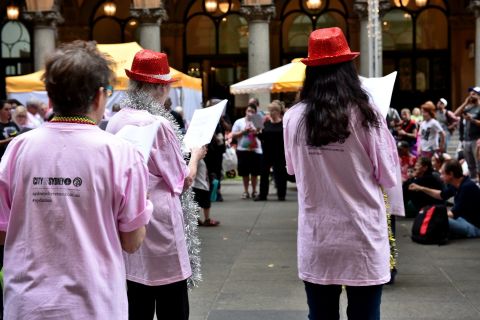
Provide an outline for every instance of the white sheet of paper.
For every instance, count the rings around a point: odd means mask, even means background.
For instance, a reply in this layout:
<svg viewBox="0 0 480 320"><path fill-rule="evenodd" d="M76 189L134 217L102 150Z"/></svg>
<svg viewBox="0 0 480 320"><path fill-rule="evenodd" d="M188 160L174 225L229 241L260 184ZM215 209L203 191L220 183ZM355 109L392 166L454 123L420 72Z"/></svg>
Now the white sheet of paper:
<svg viewBox="0 0 480 320"><path fill-rule="evenodd" d="M151 124L146 126L140 126L128 125L124 126L121 130L116 133L116 137L117 136L131 143L140 151L143 156L145 163L149 162L148 161L151 149L160 124L160 121L156 121Z"/></svg>
<svg viewBox="0 0 480 320"><path fill-rule="evenodd" d="M260 130L264 128L264 119L262 115L258 113L257 113L253 116L252 120L253 124L254 125L256 129L260 129Z"/></svg>
<svg viewBox="0 0 480 320"><path fill-rule="evenodd" d="M228 100L222 100L222 101L210 107L196 110L195 111L184 138L184 143L186 147L190 150L195 147L200 147L209 144L214 134L216 128L224 109L225 109Z"/></svg>
<svg viewBox="0 0 480 320"><path fill-rule="evenodd" d="M384 118L386 118L390 105L397 72L396 71L386 76L377 78L368 78L360 77L362 83L362 87L367 91L370 97L370 103L374 105L380 112ZM385 188L385 191L388 196L390 204L390 214L404 217L405 213L403 202L403 197L401 180L400 167L397 167L397 185L391 188Z"/></svg>
<svg viewBox="0 0 480 320"><path fill-rule="evenodd" d="M359 76L362 83L362 87L369 93L370 97L370 103L374 104L380 111L382 115L386 118L389 109L395 81L397 73L396 71L390 74L383 77L375 78L366 78Z"/></svg>

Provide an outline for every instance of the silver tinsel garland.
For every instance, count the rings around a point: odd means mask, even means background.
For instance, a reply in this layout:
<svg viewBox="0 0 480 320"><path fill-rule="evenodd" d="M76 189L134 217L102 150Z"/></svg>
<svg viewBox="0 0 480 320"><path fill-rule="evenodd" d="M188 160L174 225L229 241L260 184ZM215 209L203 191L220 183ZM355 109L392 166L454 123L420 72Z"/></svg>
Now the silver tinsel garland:
<svg viewBox="0 0 480 320"><path fill-rule="evenodd" d="M368 40L370 61L369 66L369 77L382 77L382 31L380 21L380 17L379 0L367 0L368 12Z"/></svg>
<svg viewBox="0 0 480 320"><path fill-rule="evenodd" d="M194 195L192 189L190 188L183 192L180 198L184 219L184 228L188 252L192 271L192 275L188 280L188 284L189 288L196 287L202 279L201 266L200 247L201 243L198 234L198 221L200 209L198 205L194 200ZM125 98L121 103L122 107L127 107L139 110L145 110L153 115L162 117L168 120L171 124L177 137L181 150L185 150L182 144L183 136L178 125L171 114L161 105L157 102L148 94L144 92L128 90ZM185 159L188 154L184 154Z"/></svg>

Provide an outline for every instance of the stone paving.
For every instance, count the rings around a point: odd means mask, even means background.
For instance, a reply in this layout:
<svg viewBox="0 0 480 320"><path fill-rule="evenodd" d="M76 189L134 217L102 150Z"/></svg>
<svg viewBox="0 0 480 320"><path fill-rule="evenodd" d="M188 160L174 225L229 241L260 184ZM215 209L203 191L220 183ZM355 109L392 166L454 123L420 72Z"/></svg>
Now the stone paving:
<svg viewBox="0 0 480 320"><path fill-rule="evenodd" d="M221 221L220 227L201 228L203 268L204 281L190 293L191 320L284 320L307 319L307 306L302 282L297 278L296 259L296 246L297 208L295 186L289 183L286 202L276 202L272 188L269 201L261 202L240 199L242 191L241 182L236 180L227 180L222 183L222 190L225 202L213 204L211 213L212 217ZM455 319L469 320L480 319L480 239L452 241L444 246L425 246L413 243L409 238L411 219L397 219L397 237L399 253L397 278L394 285L385 287L382 302L382 319L393 320L417 319L422 320L440 320ZM345 313L346 301L342 294L342 319L346 319Z"/></svg>

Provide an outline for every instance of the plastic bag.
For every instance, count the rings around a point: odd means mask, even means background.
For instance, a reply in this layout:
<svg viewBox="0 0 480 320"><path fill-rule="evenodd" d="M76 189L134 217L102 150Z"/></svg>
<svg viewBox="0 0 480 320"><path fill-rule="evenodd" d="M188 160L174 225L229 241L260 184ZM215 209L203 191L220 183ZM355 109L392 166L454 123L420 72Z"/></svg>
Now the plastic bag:
<svg viewBox="0 0 480 320"><path fill-rule="evenodd" d="M227 146L225 153L223 155L222 167L224 172L227 172L233 170L237 170L237 165L238 161L236 153L234 148Z"/></svg>

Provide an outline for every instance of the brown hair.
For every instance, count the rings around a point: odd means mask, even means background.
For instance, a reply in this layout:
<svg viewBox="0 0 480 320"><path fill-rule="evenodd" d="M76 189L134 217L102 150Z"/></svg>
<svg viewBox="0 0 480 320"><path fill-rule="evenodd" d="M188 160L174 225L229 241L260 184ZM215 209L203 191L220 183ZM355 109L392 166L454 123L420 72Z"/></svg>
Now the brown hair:
<svg viewBox="0 0 480 320"><path fill-rule="evenodd" d="M427 112L432 118L435 118L435 115L436 107L432 101L426 101L421 107L423 111Z"/></svg>
<svg viewBox="0 0 480 320"><path fill-rule="evenodd" d="M114 63L111 58L100 52L93 41L87 42L79 40L66 44L64 44L47 58L45 72L41 78L44 82L55 113L63 116L74 115L84 115L89 112L92 103L100 87L105 88L114 81L114 74L112 69Z"/></svg>
<svg viewBox="0 0 480 320"><path fill-rule="evenodd" d="M4 108L6 104L11 104L6 100L0 100L0 110Z"/></svg>
<svg viewBox="0 0 480 320"><path fill-rule="evenodd" d="M443 168L444 172L448 174L452 174L456 179L463 177L463 170L461 165L457 160L453 160L452 158L452 160L448 160L443 164Z"/></svg>

